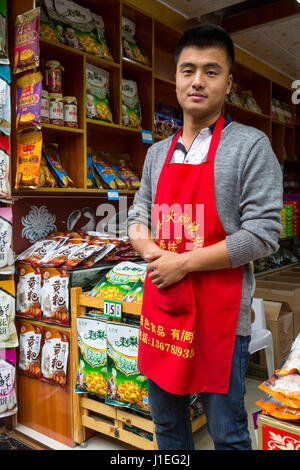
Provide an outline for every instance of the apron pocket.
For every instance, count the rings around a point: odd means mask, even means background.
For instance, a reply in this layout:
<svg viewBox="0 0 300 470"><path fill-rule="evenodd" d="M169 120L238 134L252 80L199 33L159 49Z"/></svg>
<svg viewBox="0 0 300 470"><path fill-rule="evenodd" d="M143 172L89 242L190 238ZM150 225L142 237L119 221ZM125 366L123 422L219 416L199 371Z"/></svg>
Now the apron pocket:
<svg viewBox="0 0 300 470"><path fill-rule="evenodd" d="M195 310L195 302L193 289L190 277L187 275L181 280L163 289L159 289L150 281L152 285L152 291L153 295L152 300L153 307L157 308L166 312L173 315L190 313Z"/></svg>

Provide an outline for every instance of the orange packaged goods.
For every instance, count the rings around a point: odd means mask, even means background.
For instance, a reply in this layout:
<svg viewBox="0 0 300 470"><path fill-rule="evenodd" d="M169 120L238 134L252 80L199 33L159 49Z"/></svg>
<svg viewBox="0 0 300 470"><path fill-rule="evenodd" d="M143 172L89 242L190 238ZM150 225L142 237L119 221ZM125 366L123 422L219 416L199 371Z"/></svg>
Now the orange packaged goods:
<svg viewBox="0 0 300 470"><path fill-rule="evenodd" d="M17 136L17 162L16 185L16 189L27 188L36 189L39 184L39 177L42 148L42 134L39 130L35 132L23 133Z"/></svg>
<svg viewBox="0 0 300 470"><path fill-rule="evenodd" d="M260 399L255 403L262 408L264 414L270 415L275 418L287 420L300 420L300 409L290 407L282 403L274 398L270 396L266 399Z"/></svg>
<svg viewBox="0 0 300 470"><path fill-rule="evenodd" d="M68 288L69 284L69 279L68 272L63 269L50 268L46 267L41 269L42 277L41 303L42 307L42 320L49 322L67 325L69 324L69 292Z"/></svg>
<svg viewBox="0 0 300 470"><path fill-rule="evenodd" d="M262 390L268 394L275 398L282 403L292 408L300 408L300 374L292 374L284 376L280 376L275 374L257 387Z"/></svg>
<svg viewBox="0 0 300 470"><path fill-rule="evenodd" d="M278 375L283 376L290 374L296 373L300 373L300 333L299 333L292 346L289 354L286 360L281 368L275 371Z"/></svg>
<svg viewBox="0 0 300 470"><path fill-rule="evenodd" d="M65 387L67 379L67 371L69 351L69 341L68 337L65 333L53 328L43 327L41 362L41 380Z"/></svg>
<svg viewBox="0 0 300 470"><path fill-rule="evenodd" d="M39 269L28 264L17 264L16 308L16 312L18 315L33 318L38 320L41 319L41 273Z"/></svg>
<svg viewBox="0 0 300 470"><path fill-rule="evenodd" d="M41 360L40 356L41 350L42 328L37 325L26 322L18 321L19 345L19 359L18 368L21 373L34 377L41 378Z"/></svg>

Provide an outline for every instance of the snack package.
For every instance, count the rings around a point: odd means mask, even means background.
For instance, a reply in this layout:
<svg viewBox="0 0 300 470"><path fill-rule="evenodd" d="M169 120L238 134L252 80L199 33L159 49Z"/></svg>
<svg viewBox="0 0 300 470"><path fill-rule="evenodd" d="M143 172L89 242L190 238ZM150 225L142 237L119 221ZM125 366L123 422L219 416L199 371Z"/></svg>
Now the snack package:
<svg viewBox="0 0 300 470"><path fill-rule="evenodd" d="M0 198L6 199L8 200L12 199L11 194L10 182L9 178L10 162L10 142L8 137L2 136L0 139Z"/></svg>
<svg viewBox="0 0 300 470"><path fill-rule="evenodd" d="M21 261L24 263L29 263L33 265L38 265L46 255L55 250L68 239L65 237L51 237L43 239L39 240L32 245L21 253L16 257L16 261Z"/></svg>
<svg viewBox="0 0 300 470"><path fill-rule="evenodd" d="M116 189L122 189L124 190L128 188L124 180L120 176L118 167L105 161L104 155L100 152L95 151L92 156L93 158L93 163L95 171L98 175L102 182L107 188Z"/></svg>
<svg viewBox="0 0 300 470"><path fill-rule="evenodd" d="M18 368L21 373L34 377L39 378L41 377L41 351L42 329L40 326L26 322L18 321L19 345L19 357Z"/></svg>
<svg viewBox="0 0 300 470"><path fill-rule="evenodd" d="M8 52L7 47L7 40L6 21L7 17L6 6L6 0L0 0L0 64L9 64Z"/></svg>
<svg viewBox="0 0 300 470"><path fill-rule="evenodd" d="M116 154L106 153L105 155L106 161L113 164L121 178L126 183L127 189L134 190L139 189L140 185L140 181L133 171L130 156L126 154Z"/></svg>
<svg viewBox="0 0 300 470"><path fill-rule="evenodd" d="M289 374L300 373L300 333L299 333L292 345L290 352L282 367L279 369L274 371L279 375L284 376Z"/></svg>
<svg viewBox="0 0 300 470"><path fill-rule="evenodd" d="M69 323L69 280L68 271L61 269L52 268L44 267L46 268L41 268L42 280L41 298L42 312L42 321L68 325Z"/></svg>
<svg viewBox="0 0 300 470"><path fill-rule="evenodd" d="M140 129L142 120L141 114L141 110L138 93L137 84L135 81L131 80L122 79L122 125Z"/></svg>
<svg viewBox="0 0 300 470"><path fill-rule="evenodd" d="M136 283L124 298L123 300L125 303L125 301L130 303L139 304L141 305L143 301L143 294L145 278L146 274L146 269L141 275L139 279Z"/></svg>
<svg viewBox="0 0 300 470"><path fill-rule="evenodd" d="M44 156L42 155L40 164L39 179L39 184L38 182L39 187L57 187L57 185L56 181L51 172L49 169L48 165Z"/></svg>
<svg viewBox="0 0 300 470"><path fill-rule="evenodd" d="M135 285L139 279L142 274L143 276L145 269L145 265L133 263L126 261L118 264L111 269L87 295L95 297L101 296L106 299L109 299L122 301L125 297Z"/></svg>
<svg viewBox="0 0 300 470"><path fill-rule="evenodd" d="M270 396L266 399L260 399L255 403L262 408L264 414L270 415L277 419L290 420L300 420L300 409L291 408L272 397Z"/></svg>
<svg viewBox="0 0 300 470"><path fill-rule="evenodd" d="M106 373L107 348L106 345L106 321L91 318L77 317L76 320L77 329L78 347L79 354L78 357L78 364L76 377L75 392L78 393L88 392L98 394L101 398L105 398L107 386Z"/></svg>
<svg viewBox="0 0 300 470"><path fill-rule="evenodd" d="M241 94L241 100L244 106L245 107L253 111L260 113L262 113L262 110L254 99L253 94L251 90L247 90L249 91L242 91Z"/></svg>
<svg viewBox="0 0 300 470"><path fill-rule="evenodd" d="M15 185L16 189L26 188L35 189L39 186L39 178L40 166L42 151L42 133L39 131L33 131L20 134L17 137L17 162L16 183Z"/></svg>
<svg viewBox="0 0 300 470"><path fill-rule="evenodd" d="M34 127L40 129L41 127L40 122L42 87L42 76L41 72L29 72L17 80L17 115L16 126L18 130L22 129L26 126Z"/></svg>
<svg viewBox="0 0 300 470"><path fill-rule="evenodd" d="M60 43L67 44L67 40L65 36L62 24L60 20L60 18L55 8L54 4L54 0L44 0L44 4L52 27L55 33L57 38Z"/></svg>
<svg viewBox="0 0 300 470"><path fill-rule="evenodd" d="M39 8L35 8L16 17L15 26L15 50L14 69L14 73L19 73L39 66L40 59L39 54L40 54L39 47L39 24L40 10Z"/></svg>
<svg viewBox="0 0 300 470"><path fill-rule="evenodd" d="M71 254L63 264L62 266L66 269L71 269L78 265L83 261L89 258L93 255L97 254L102 251L103 248L105 248L105 244L103 243L91 242L84 244L81 245L78 250Z"/></svg>
<svg viewBox="0 0 300 470"><path fill-rule="evenodd" d="M150 410L148 399L148 391L147 378L140 373L137 367L138 343L139 327L137 326L107 322L107 392L105 402L112 405L127 407L137 411L149 414Z"/></svg>
<svg viewBox="0 0 300 470"><path fill-rule="evenodd" d="M275 373L267 380L257 387L278 400L282 403L292 408L300 408L300 374L291 374L283 376L280 376Z"/></svg>
<svg viewBox="0 0 300 470"><path fill-rule="evenodd" d="M95 188L95 182L93 168L93 163L91 151L92 150L88 149L87 160L87 188Z"/></svg>
<svg viewBox="0 0 300 470"><path fill-rule="evenodd" d="M0 348L13 348L18 346L18 338L16 329L15 324L15 286L14 281L0 281Z"/></svg>
<svg viewBox="0 0 300 470"><path fill-rule="evenodd" d="M15 349L0 349L0 418L12 415L16 413L18 409L17 406L17 400L15 386L15 370L16 364Z"/></svg>
<svg viewBox="0 0 300 470"><path fill-rule="evenodd" d="M40 6L40 38L48 40L54 42L58 42L58 38L50 19L47 13L47 10L42 6Z"/></svg>
<svg viewBox="0 0 300 470"><path fill-rule="evenodd" d="M0 268L13 265L14 263L14 258L11 246L12 244L12 220L13 216L11 207L0 207Z"/></svg>
<svg viewBox="0 0 300 470"><path fill-rule="evenodd" d="M62 166L57 148L54 144L45 144L43 148L43 154L53 173L54 173L60 187L73 187L73 182L69 175L66 172Z"/></svg>
<svg viewBox="0 0 300 470"><path fill-rule="evenodd" d="M238 94L237 89L237 84L235 83L233 83L229 96L229 101L234 104L242 107L242 102Z"/></svg>
<svg viewBox="0 0 300 470"><path fill-rule="evenodd" d="M33 318L37 320L41 320L41 273L39 268L26 264L18 264L16 270L17 274L16 297L16 313L20 316Z"/></svg>
<svg viewBox="0 0 300 470"><path fill-rule="evenodd" d="M4 65L0 67L0 98L1 96L0 103L0 131L9 137L11 133L11 109L10 88L11 80L10 69L10 65Z"/></svg>
<svg viewBox="0 0 300 470"><path fill-rule="evenodd" d="M110 48L107 41L105 31L105 26L102 17L93 13L92 13L99 43L100 56L104 58L109 60L113 60L113 58L110 51Z"/></svg>
<svg viewBox="0 0 300 470"><path fill-rule="evenodd" d="M93 65L86 63L86 114L87 118L111 122L113 121L110 104L109 79L109 72Z"/></svg>
<svg viewBox="0 0 300 470"><path fill-rule="evenodd" d="M57 267L63 265L68 259L68 258L73 256L73 254L77 252L82 246L86 246L88 244L84 240L80 239L71 239L55 250L48 253L42 260L42 265L49 267Z"/></svg>
<svg viewBox="0 0 300 470"><path fill-rule="evenodd" d="M128 18L122 16L122 49L124 57L140 63L144 65L149 65L149 61L146 54L140 45L138 45L135 36L136 26L134 22Z"/></svg>
<svg viewBox="0 0 300 470"><path fill-rule="evenodd" d="M65 333L54 328L43 327L41 363L41 380L59 385L63 388L65 387L67 379L67 373L69 350L69 338Z"/></svg>
<svg viewBox="0 0 300 470"><path fill-rule="evenodd" d="M178 109L168 105L155 101L154 124L156 134L163 137L168 137L173 135L177 133L182 127L182 114Z"/></svg>

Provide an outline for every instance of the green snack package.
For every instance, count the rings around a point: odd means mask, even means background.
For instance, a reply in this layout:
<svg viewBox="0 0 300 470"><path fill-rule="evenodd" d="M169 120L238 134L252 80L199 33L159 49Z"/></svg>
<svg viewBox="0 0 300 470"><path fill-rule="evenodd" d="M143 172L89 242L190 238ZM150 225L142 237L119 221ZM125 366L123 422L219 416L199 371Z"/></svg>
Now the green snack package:
<svg viewBox="0 0 300 470"><path fill-rule="evenodd" d="M58 41L64 44L67 44L67 41L64 32L62 24L60 20L60 18L55 8L54 4L54 0L44 0L44 4L49 18L50 19L50 23L53 29L56 34Z"/></svg>
<svg viewBox="0 0 300 470"><path fill-rule="evenodd" d="M133 287L129 292L124 298L123 301L129 302L130 303L139 304L141 305L143 301L143 295L144 285L146 274L146 268L145 270L141 275L139 279Z"/></svg>
<svg viewBox="0 0 300 470"><path fill-rule="evenodd" d="M102 17L93 13L92 13L99 42L100 54L104 58L109 60L113 60L113 58L110 52L110 49L106 38L105 31L105 26Z"/></svg>
<svg viewBox="0 0 300 470"><path fill-rule="evenodd" d="M140 103L138 94L137 83L132 80L122 79L122 125L140 129L142 120Z"/></svg>
<svg viewBox="0 0 300 470"><path fill-rule="evenodd" d="M135 34L136 26L134 22L128 18L122 16L122 48L124 57L148 66L149 65L149 61L146 54L140 45L138 45L135 38Z"/></svg>
<svg viewBox="0 0 300 470"><path fill-rule="evenodd" d="M87 63L86 68L86 114L87 118L91 119L100 120L111 122L113 121L110 105L109 88L109 72L93 65Z"/></svg>

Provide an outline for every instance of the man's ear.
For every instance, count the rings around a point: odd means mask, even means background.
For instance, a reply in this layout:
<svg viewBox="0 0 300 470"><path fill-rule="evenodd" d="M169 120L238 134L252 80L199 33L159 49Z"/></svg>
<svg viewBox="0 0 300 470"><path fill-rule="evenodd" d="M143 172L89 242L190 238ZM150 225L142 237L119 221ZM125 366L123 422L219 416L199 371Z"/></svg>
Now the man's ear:
<svg viewBox="0 0 300 470"><path fill-rule="evenodd" d="M233 75L231 74L228 75L227 83L226 94L229 94L231 90L233 82Z"/></svg>

